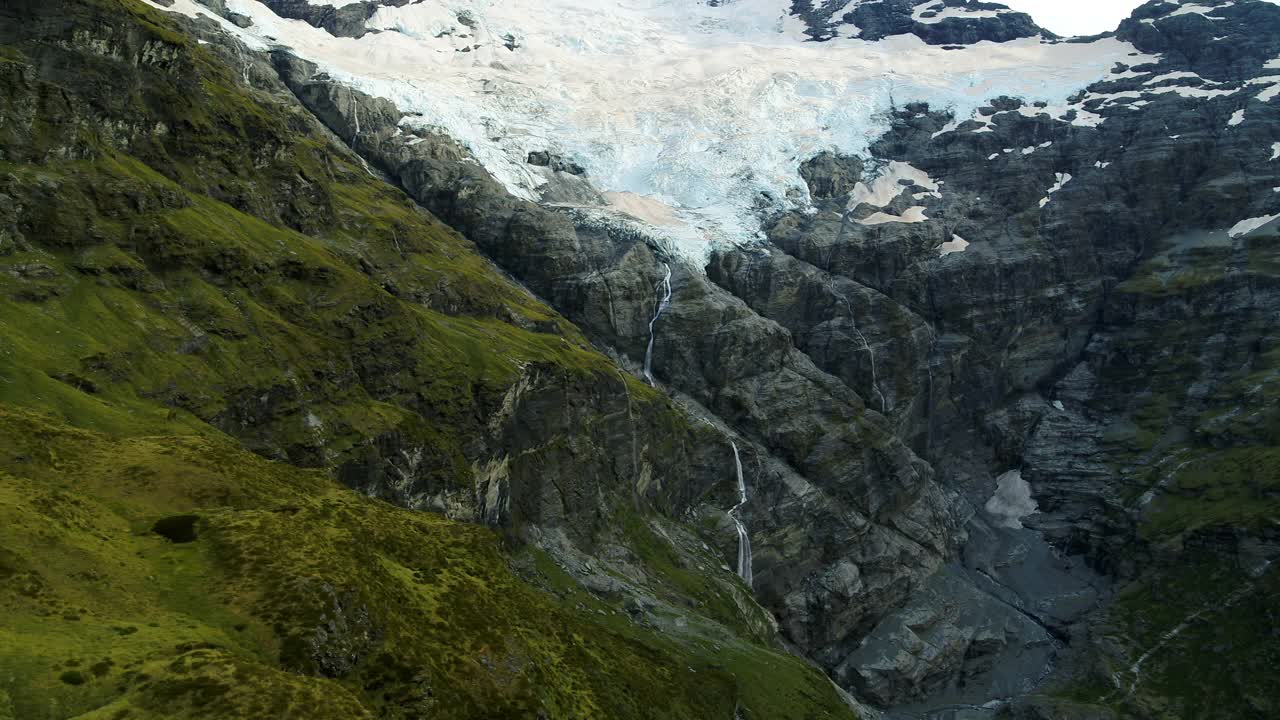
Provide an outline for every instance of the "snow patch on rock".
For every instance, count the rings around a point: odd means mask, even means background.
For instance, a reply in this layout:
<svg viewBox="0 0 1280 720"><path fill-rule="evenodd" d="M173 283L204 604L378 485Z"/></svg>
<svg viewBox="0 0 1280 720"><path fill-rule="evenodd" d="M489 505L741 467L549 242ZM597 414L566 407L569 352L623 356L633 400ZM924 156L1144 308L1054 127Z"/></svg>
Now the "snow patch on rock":
<svg viewBox="0 0 1280 720"><path fill-rule="evenodd" d="M1155 85L1166 81L1193 78L1200 80L1204 80L1197 73L1184 71L1178 71L1163 74L1152 78L1144 82L1144 85Z"/></svg>
<svg viewBox="0 0 1280 720"><path fill-rule="evenodd" d="M973 19L983 19L996 18L1011 11L1007 9L991 10L983 10L944 6L939 0L929 0L916 6L913 13L912 18L915 22L926 24L936 24L952 18ZM925 15L932 12L932 16Z"/></svg>
<svg viewBox="0 0 1280 720"><path fill-rule="evenodd" d="M1068 173L1055 173L1056 183L1048 189L1046 197L1042 198L1039 204L1041 208L1045 207L1050 201L1053 194L1061 190L1065 185L1071 181L1073 176Z"/></svg>
<svg viewBox="0 0 1280 720"><path fill-rule="evenodd" d="M1280 219L1280 214L1275 214L1242 220L1235 225L1228 231L1228 235L1233 238L1240 237L1249 234L1274 221Z"/></svg>
<svg viewBox="0 0 1280 720"><path fill-rule="evenodd" d="M878 212L864 219L856 221L864 226L871 226L889 223L915 223L924 222L929 219L925 214L926 207L920 206L914 206L907 209L900 215L895 215L883 212Z"/></svg>
<svg viewBox="0 0 1280 720"><path fill-rule="evenodd" d="M1273 99L1280 96L1280 76L1274 75L1269 75L1248 79L1247 85L1263 85L1267 86L1254 98L1261 102L1269 102Z"/></svg>
<svg viewBox="0 0 1280 720"><path fill-rule="evenodd" d="M943 243L937 249L941 258L951 254L964 252L970 244L968 241L958 235L953 235L951 240Z"/></svg>
<svg viewBox="0 0 1280 720"><path fill-rule="evenodd" d="M922 187L933 197L941 198L940 185L925 172L903 162L891 161L877 177L869 185L864 182L857 182L848 202L848 209L853 210L865 203L877 207L886 207L911 185Z"/></svg>
<svg viewBox="0 0 1280 720"><path fill-rule="evenodd" d="M998 526L1014 529L1022 529L1022 519L1038 511L1038 507L1032 495L1029 483L1023 478L1020 470L1012 470L1003 474L997 478L997 489L985 506L985 510L995 521Z"/></svg>

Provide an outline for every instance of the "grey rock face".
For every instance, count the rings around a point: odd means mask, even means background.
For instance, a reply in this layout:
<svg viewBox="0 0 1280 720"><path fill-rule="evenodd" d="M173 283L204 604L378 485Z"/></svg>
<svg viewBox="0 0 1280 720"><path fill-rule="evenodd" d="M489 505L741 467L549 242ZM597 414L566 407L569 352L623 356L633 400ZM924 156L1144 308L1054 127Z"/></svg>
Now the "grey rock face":
<svg viewBox="0 0 1280 720"><path fill-rule="evenodd" d="M252 26L252 19L242 14L231 11L226 7L225 0L198 0L198 2L239 27L246 28Z"/></svg>
<svg viewBox="0 0 1280 720"><path fill-rule="evenodd" d="M792 256L776 252L716 252L707 270L712 280L748 302L754 310L788 328L796 347L805 353L816 365L858 392L872 408L894 419L899 433L908 437L927 431L929 397L928 358L937 340L926 321L872 288L824 271Z"/></svg>
<svg viewBox="0 0 1280 720"><path fill-rule="evenodd" d="M937 574L904 607L885 620L836 671L837 679L855 688L860 695L883 705L899 704L906 698L930 699L921 709L945 704L946 694L979 705L994 697L1008 697L1023 690L1021 673L1010 673L1010 678L994 677L990 684L972 682L999 662L1005 668L1021 665L1048 670L1055 640L1043 628L1013 608L1002 605L982 593L954 567L950 566Z"/></svg>
<svg viewBox="0 0 1280 720"><path fill-rule="evenodd" d="M985 112L992 130L976 134L972 123L945 130L949 117L915 105L904 107L873 151L879 158L908 162L946 184L942 199L924 199L929 222L867 226L857 223L869 210L845 207L850 185L879 172L874 163L821 157L801 167L817 211L776 218L767 251L726 250L713 258L708 275L793 332L797 348L866 397L875 398L868 358L895 374L894 390L910 410L894 416L902 436L940 469L940 480L979 507L985 498L969 478L1021 466L1041 509L1026 524L1054 546L1026 544L1031 577L1061 576L1057 591L1026 581L985 587L981 573L964 579L971 591L1022 607L1056 608L1035 616L1059 640L1081 642L1086 617L1107 595L1104 582L1082 567L1087 562L1122 578L1140 572L1142 552L1132 539L1144 516L1131 495L1152 462L1166 475L1191 454L1170 456L1163 448L1195 437L1219 447L1273 443L1260 430L1273 416L1258 403L1274 391L1257 385L1250 397L1231 396L1243 376L1261 377L1249 350L1274 342L1258 324L1276 305L1271 278L1257 274L1258 239L1227 238L1225 230L1241 219L1276 213L1277 168L1268 160L1277 122L1273 104L1250 102L1251 93L1203 98L1147 89L1183 85L1177 78L1148 85L1145 80L1170 73L1203 72L1203 80L1183 77L1187 87L1232 88L1266 73L1261 64L1277 55L1274 33L1244 40L1243 17L1260 27L1280 27L1275 9L1252 3L1213 11L1218 20L1170 14L1176 6L1149 7L1122 28L1144 50L1166 54L1141 77L1099 83L1095 93L1137 92L1148 104L1140 110L1089 104L1108 118L1100 127L1071 126L1010 98L997 98ZM952 651L929 658L927 674L919 656L887 650L915 633L906 615L895 614L876 628L842 677L887 705L931 695L946 700L948 682L992 683L1018 662L1000 659L985 667ZM837 343L833 304L851 297L865 343L846 324ZM963 564L975 571L984 564L983 534L970 525ZM969 638L980 629L971 622L956 618L947 638ZM961 252L942 255L938 248L959 235L971 244ZM940 612L938 603L916 597L906 607ZM1042 205L1047 190L1068 173L1073 178ZM906 187L888 212L901 212L908 194L922 189ZM1169 420L1151 415L1150 407L1179 409ZM1218 40L1202 37L1211 25Z"/></svg>
<svg viewBox="0 0 1280 720"><path fill-rule="evenodd" d="M280 17L301 20L313 26L324 30L337 37L346 37L359 38L370 32L365 22L382 6L398 7L409 4L410 0L360 0L350 3L336 3L332 5L319 5L310 3L305 0L257 0L268 7Z"/></svg>
<svg viewBox="0 0 1280 720"><path fill-rule="evenodd" d="M851 24L860 31L855 37L871 41L894 35L913 34L932 45L962 45L985 41L1001 42L1040 34L1049 37L1053 35L1035 25L1030 15L1012 12L1004 5L973 0L938 0L917 13L919 6L927 3L911 0L882 0L854 3L826 3L813 0L792 0L792 13L805 21L808 27L807 34L815 40L822 41L838 37L841 27ZM1003 11L994 16L979 15L984 11Z"/></svg>
<svg viewBox="0 0 1280 720"><path fill-rule="evenodd" d="M838 660L852 635L909 594L938 565L950 546L946 505L927 466L894 436L892 426L847 386L820 369L791 343L791 334L703 276L673 266L673 298L658 324L653 357L653 374L763 446L778 459L761 459L770 466L795 468L763 475L752 485L754 494L778 500L749 504L744 513L753 533L813 504L804 498L816 492L824 497L818 533L757 541L757 595L779 616L792 637L813 653ZM278 54L276 64L296 94L325 118L335 110L349 118L326 120L331 128L400 182L424 205L473 239L501 265L571 317L593 340L635 363L645 355L663 263L642 237L623 224L575 211L557 212L511 197L457 146L445 138L429 137L410 143L374 100L336 88L295 59ZM832 579L827 559L847 563L844 579ZM352 118L358 112L366 117L357 136ZM789 570L771 573L772 558ZM853 574L865 579L861 585L847 581ZM849 543L835 542L844 533Z"/></svg>
<svg viewBox="0 0 1280 720"><path fill-rule="evenodd" d="M1139 575L1148 552L1138 533L1164 480L1186 459L1206 451L1275 444L1275 337L1274 223L1232 238L1226 231L1242 220L1279 213L1280 167L1266 150L1279 141L1280 111L1252 90L1280 50L1280 12L1263 2L1217 3L1208 14L1180 13L1171 3L1148 3L1118 33L1161 59L1149 65L1121 68L1080 96L1081 109L1106 118L1102 124L1072 124L1015 98L993 98L975 123L914 103L898 109L868 159L820 155L799 166L814 207L768 219L765 246L718 250L704 271L674 266L672 303L656 324L651 370L662 383L741 436L754 500L743 510L756 550L756 597L775 615L784 634L846 684L879 703L908 712L1026 694L1087 644L1089 617L1112 596L1111 582ZM277 66L295 93L340 136L632 368L644 359L666 259L632 226L599 210L599 198L571 162L540 153L528 159L554 179L543 199L578 207L554 209L512 198L448 138L422 134L409 138L391 105L336 86L293 59L278 54ZM853 22L867 39L910 32L938 45L1027 37L1040 32L1025 16L961 17L996 6L948 1L919 14L913 2L858 3L837 19L837 4L794 3L816 41ZM925 206L925 222L865 224L877 207L848 205L856 184L875 178L889 161L909 163L943 185L939 194L907 181L885 212ZM1020 468L1038 508L1019 528L1002 528L985 510L999 473ZM1269 562L1271 541L1255 533L1194 536L1252 568ZM492 495L505 512L557 524L556 503L500 489ZM660 496L675 509L699 504L697 491ZM1047 711L1030 699L1009 710L1030 717ZM485 487L515 487L489 467ZM627 447L620 433L604 433L601 447ZM723 462L692 444L683 456Z"/></svg>
<svg viewBox="0 0 1280 720"><path fill-rule="evenodd" d="M350 591L340 591L326 583L319 585L317 594L326 604L321 620L309 642L309 654L318 671L326 676L338 678L349 674L361 659L375 650L382 638L381 632L372 625L367 607L356 604L358 599L355 593ZM303 586L315 584L311 581L303 581Z"/></svg>
<svg viewBox="0 0 1280 720"><path fill-rule="evenodd" d="M1213 82L1243 81L1257 76L1260 66L1275 58L1280 49L1280 39L1275 35L1275 13L1262 2L1233 3L1222 0L1211 0L1199 6L1213 9L1204 13L1179 13L1179 5L1153 0L1136 9L1132 16L1121 23L1116 37L1132 42L1140 51L1162 55L1161 67L1183 68Z"/></svg>
<svg viewBox="0 0 1280 720"><path fill-rule="evenodd" d="M819 200L834 200L847 197L862 179L866 164L861 158L836 155L829 152L823 152L801 164L799 171L809 188L812 197Z"/></svg>
<svg viewBox="0 0 1280 720"><path fill-rule="evenodd" d="M584 175L586 170L576 163L545 151L536 151L529 154L527 161L530 165L549 168L554 171L567 173L573 175Z"/></svg>

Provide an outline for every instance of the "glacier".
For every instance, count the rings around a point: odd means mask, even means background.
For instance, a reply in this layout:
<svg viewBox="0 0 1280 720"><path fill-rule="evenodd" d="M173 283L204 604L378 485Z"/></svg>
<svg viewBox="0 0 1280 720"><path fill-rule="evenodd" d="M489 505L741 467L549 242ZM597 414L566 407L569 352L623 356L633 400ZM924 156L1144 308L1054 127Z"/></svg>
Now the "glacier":
<svg viewBox="0 0 1280 720"><path fill-rule="evenodd" d="M433 0L376 10L367 27L381 31L358 38L335 37L302 21L281 18L256 0L226 0L227 9L252 18L252 26L239 29L189 0L175 0L169 11L208 15L253 48L287 47L337 79L367 93L389 99L410 115L403 123L452 135L514 195L536 201L547 178L526 163L530 151L550 152L578 163L620 217L635 217L630 208L642 207L674 221L646 226L677 259L699 272L716 243L748 245L761 236L760 213L808 206L808 189L797 171L802 162L823 151L866 156L871 143L888 127L888 110L916 101L954 110L957 119L968 119L990 98L1008 94L1048 105L1044 112L1066 113L1070 95L1109 74L1117 63L1131 65L1156 60L1113 38L1074 43L1032 38L943 49L906 34L868 43L852 28L825 43L805 37L803 21L790 14L790 0L739 0L714 6L692 0L619 0L591 4L568 0ZM877 221L918 221L924 213L909 217L877 216Z"/></svg>

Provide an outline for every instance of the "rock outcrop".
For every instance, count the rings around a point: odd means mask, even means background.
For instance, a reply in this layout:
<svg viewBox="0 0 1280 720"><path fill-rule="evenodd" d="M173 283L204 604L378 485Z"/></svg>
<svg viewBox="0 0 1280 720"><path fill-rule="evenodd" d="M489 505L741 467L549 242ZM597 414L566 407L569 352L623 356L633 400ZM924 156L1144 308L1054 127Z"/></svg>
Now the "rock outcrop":
<svg viewBox="0 0 1280 720"><path fill-rule="evenodd" d="M383 102L331 82L295 56L276 54L276 66L300 98L375 165L400 181L417 200L472 238L507 270L563 311L594 340L637 368L646 353L651 320L664 264L673 270L671 307L660 318L651 360L654 375L766 450L759 462L779 468L752 480L753 493L772 502L752 502L744 511L756 551L756 595L775 613L791 638L816 656L838 662L855 638L888 608L902 602L949 551L952 519L929 468L895 437L892 426L848 386L823 371L794 347L789 333L704 276L664 261L645 237L624 220L583 212L557 212L511 196L449 139L406 133L391 122L373 126L374 119L389 118ZM806 536L774 537L767 528L788 526L802 516L802 507L816 530ZM831 565L842 565L845 580L832 579ZM354 133L356 112L362 117L360 135ZM337 111L349 119L330 118Z"/></svg>
<svg viewBox="0 0 1280 720"><path fill-rule="evenodd" d="M824 41L839 37L854 37L871 42L895 35L912 34L933 45L965 45L983 41L1001 42L1040 35L1056 37L1036 25L1029 15L1013 11L1003 4L973 0L938 0L934 2L910 0L856 0L844 3L815 0L792 0L792 13L806 22L808 35L815 40Z"/></svg>
<svg viewBox="0 0 1280 720"><path fill-rule="evenodd" d="M801 166L814 208L770 219L767 246L718 250L702 275L674 267L672 303L657 322L653 375L759 445L757 491L771 509L748 508L758 563L756 592L791 639L848 685L883 704L927 708L930 697L962 702L1021 696L1088 647L1089 619L1109 600L1109 584L1141 573L1131 540L1145 523L1130 494L1132 470L1189 436L1177 429L1134 424L1153 394L1106 366L1118 362L1146 374L1169 360L1131 353L1166 330L1151 312L1187 319L1187 276L1205 263L1228 263L1223 282L1269 288L1256 240L1229 232L1242 220L1272 213L1276 169L1266 153L1276 121L1271 103L1250 101L1249 87L1267 88L1266 63L1280 52L1256 25L1275 24L1274 10L1252 3L1187 14L1154 2L1121 27L1120 35L1157 60L1114 70L1113 77L1082 92L1066 110L996 97L971 120L912 103L898 110L868 159L823 154ZM354 96L291 57L276 55L288 83L321 117L338 110L326 123L419 200L473 238L496 260L633 368L644 358L665 258L660 246L601 208L558 211L513 199L448 138L405 132L382 101ZM929 8L870 2L840 20L858 25L866 39L907 31L941 44L1024 37L1038 32L1025 16L973 4ZM1172 375L1225 404L1239 377L1257 375L1258 322L1275 302L1265 292L1210 311L1240 330L1220 335L1210 376ZM983 509L1001 472L1021 467L1040 509L1009 547ZM850 196L884 176L903 178L883 205L850 203ZM927 625L937 656L885 650ZM798 8L819 40L831 35L833 6ZM979 610L957 616L936 600L948 594L966 595ZM352 134L355 107L386 125ZM1117 440L1132 427L1149 449L1135 455ZM1232 408L1228 415L1265 427L1266 411ZM1264 433L1233 437L1227 444L1271 444ZM989 623L1003 616L1012 634L997 642ZM942 571L940 561L968 538L967 549ZM798 535L799 516L821 519ZM1211 411L1179 401L1185 415ZM903 222L919 205L925 220ZM1012 563L992 559L1009 551L1020 559Z"/></svg>

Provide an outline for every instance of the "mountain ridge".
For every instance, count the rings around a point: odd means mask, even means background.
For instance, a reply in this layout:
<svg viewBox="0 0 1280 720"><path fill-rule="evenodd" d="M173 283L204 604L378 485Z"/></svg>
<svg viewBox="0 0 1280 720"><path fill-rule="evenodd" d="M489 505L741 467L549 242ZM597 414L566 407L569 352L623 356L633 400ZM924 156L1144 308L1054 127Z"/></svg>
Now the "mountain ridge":
<svg viewBox="0 0 1280 720"><path fill-rule="evenodd" d="M224 8L250 23L159 15L157 9L88 0L78 6L117 19L105 35L70 25L7 23L4 224L11 341L5 409L41 437L66 424L131 434L177 427L327 474L368 496L497 528L506 544L467 559L472 572L590 629L598 616L623 650L710 673L711 705L696 704L700 678L676 680L665 717L712 712L752 717L851 712L822 676L778 648L808 657L841 685L894 718L960 711L979 717L1265 717L1279 693L1266 670L1278 648L1255 630L1273 621L1277 420L1277 175L1280 9L1266 2L1147 3L1109 39L1077 44L1010 39L1010 53L1051 53L1037 73L1086 49L1113 54L1058 75L1043 99L983 95L956 107L889 92L854 153L815 142L812 155L785 155L795 192L751 197L749 241L712 240L691 254L672 244L672 227L710 232L688 209L602 180L603 161L548 147L502 146L511 119L481 118L491 140L418 121L418 96L388 93L306 58L326 45L250 45L270 20L254 0L228 0ZM238 612L303 617L262 633L325 651L278 656L305 679L333 674L370 713L401 712L376 696L390 610L407 572L391 567L393 580L351 568L342 592L314 583ZM654 716L613 682L646 666L585 680L561 650L536 643L476 650L463 633L438 639L447 654L481 663L484 692L430 708L461 717L505 701L517 716ZM471 530L294 481L305 516L362 535L428 588L450 553L404 562L396 530L385 537L338 510L357 506L393 527L470 536ZM228 577L297 570L272 558L228 510L176 504L165 515L259 558ZM469 693L473 677L399 655L394 693ZM483 57L472 38L491 18L454 14L449 57ZM24 664L49 693L107 692L70 663L80 685ZM8 463L25 490L57 464L21 450ZM228 648L186 648L176 673L196 659L221 678ZM542 47L497 27L486 31L497 57ZM385 29L332 42L382 42L389 16L361 5L353 22ZM881 10L930 20L961 3L890 3ZM781 45L857 54L847 37L813 44L796 28ZM884 46L931 58L975 53L897 39ZM520 638L538 637L523 612L492 598ZM39 551L22 545L4 577L26 579ZM742 528L754 549L752 573L734 573ZM775 37L773 26L746 15L733 26ZM158 712L141 685L120 701ZM104 332L129 340L125 353L80 351L114 342ZM66 329L79 338L64 350L40 354ZM119 503L109 482L84 501ZM9 702L32 708L30 696L8 687ZM29 2L14 17L49 17ZM33 419L10 405L63 415ZM19 523L40 511L13 504ZM159 40L136 42L132 22Z"/></svg>

